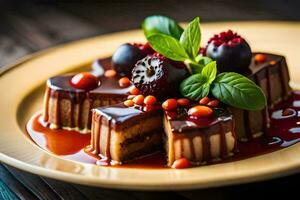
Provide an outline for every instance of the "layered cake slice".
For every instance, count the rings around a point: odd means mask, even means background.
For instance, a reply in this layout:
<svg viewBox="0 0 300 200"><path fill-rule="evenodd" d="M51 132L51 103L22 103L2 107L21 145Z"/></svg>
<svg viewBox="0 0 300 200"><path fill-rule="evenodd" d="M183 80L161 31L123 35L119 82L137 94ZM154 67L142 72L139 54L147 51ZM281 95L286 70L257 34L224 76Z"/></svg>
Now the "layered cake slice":
<svg viewBox="0 0 300 200"><path fill-rule="evenodd" d="M154 106L149 110L145 110L145 107L137 105L129 108L122 103L107 107L102 107L93 109L91 136L91 144L88 151L96 155L98 155L103 159L109 162L121 164L148 154L161 150L162 140L162 116L160 106Z"/></svg>
<svg viewBox="0 0 300 200"><path fill-rule="evenodd" d="M270 109L279 102L286 99L290 96L292 91L289 85L290 78L285 58L283 56L271 54L259 53L254 53L252 56L251 63L249 67L250 71L247 76L257 84L264 92L267 98L267 108L259 111L253 111L229 107L235 117L236 121L236 130L240 141L247 141L260 136L264 133L269 124L269 114L268 109Z"/></svg>
<svg viewBox="0 0 300 200"><path fill-rule="evenodd" d="M165 147L168 165L171 166L174 162L174 161L184 157L185 158L195 165L199 165L227 158L234 155L236 148L236 144L237 140L235 130L233 117L229 110L225 108L218 108L210 109L209 107L201 106L196 106L191 109L204 109L204 113L207 110L212 113L207 116L196 117L191 114L188 108L181 107L171 111L165 111L164 118L165 142Z"/></svg>
<svg viewBox="0 0 300 200"><path fill-rule="evenodd" d="M98 68L96 72L95 66L92 72L96 73L99 76L95 76L91 73L86 72L77 74L55 76L47 80L46 89L44 100L44 108L43 115L44 121L48 123L50 127L55 129L60 128L75 129L83 131L89 131L91 124L91 109L97 107L111 105L121 102L129 95L129 91L131 87L131 84L126 85L126 87L120 86L118 79L114 71L102 69L102 66L98 64ZM103 73L98 73L99 71L103 71ZM74 85L71 81L76 82ZM78 78L82 81L77 81ZM104 74L105 71L107 75Z"/></svg>

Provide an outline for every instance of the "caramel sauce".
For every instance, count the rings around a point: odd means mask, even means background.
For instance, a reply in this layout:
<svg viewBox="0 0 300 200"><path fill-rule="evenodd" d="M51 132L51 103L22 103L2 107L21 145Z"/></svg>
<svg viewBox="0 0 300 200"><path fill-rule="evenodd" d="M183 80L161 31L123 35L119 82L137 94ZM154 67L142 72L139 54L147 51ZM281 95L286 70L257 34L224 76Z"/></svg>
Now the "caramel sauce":
<svg viewBox="0 0 300 200"><path fill-rule="evenodd" d="M285 148L300 142L300 123L299 119L300 115L300 92L295 91L289 99L278 104L270 111L270 126L262 137L252 139L251 141L245 143L241 142L237 142L237 152L233 157L225 159L221 161L209 164L221 163L235 161L245 159L275 151ZM43 122L42 113L37 113L31 118L26 127L27 132L29 136L38 146L47 151L60 156L66 159L86 163L90 163L102 165L109 165L110 161L104 158L101 158L89 152L89 146L91 138L90 133L84 134L74 130L50 129L47 124ZM112 167L144 168L166 168L165 154L161 153L157 153L140 159L135 160L130 163L114 166Z"/></svg>

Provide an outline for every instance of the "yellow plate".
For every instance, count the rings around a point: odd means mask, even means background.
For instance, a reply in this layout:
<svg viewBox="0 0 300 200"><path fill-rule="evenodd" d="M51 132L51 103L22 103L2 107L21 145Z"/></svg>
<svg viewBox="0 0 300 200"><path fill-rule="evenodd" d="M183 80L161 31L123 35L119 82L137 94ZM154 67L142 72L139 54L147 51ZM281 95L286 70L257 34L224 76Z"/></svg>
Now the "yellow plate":
<svg viewBox="0 0 300 200"><path fill-rule="evenodd" d="M82 184L113 188L132 189L155 190L184 189L201 188L255 181L277 177L293 173L300 170L300 143L286 149L240 161L181 170L167 169L163 170L114 168L86 164L65 160L42 150L31 142L24 134L25 125L32 114L42 108L42 96L46 79L51 76L74 70L78 70L80 66L87 66L95 59L111 55L118 45L125 42L144 41L141 31L134 30L126 32L111 34L83 40L60 46L27 57L2 71L0 75L0 92L1 96L0 103L0 161L29 172L61 180ZM244 22L242 23L211 23L202 25L202 41L207 41L208 37L214 33L230 28L237 31L247 38L253 50L271 52L285 55L288 61L293 84L300 83L299 68L300 23L284 22Z"/></svg>

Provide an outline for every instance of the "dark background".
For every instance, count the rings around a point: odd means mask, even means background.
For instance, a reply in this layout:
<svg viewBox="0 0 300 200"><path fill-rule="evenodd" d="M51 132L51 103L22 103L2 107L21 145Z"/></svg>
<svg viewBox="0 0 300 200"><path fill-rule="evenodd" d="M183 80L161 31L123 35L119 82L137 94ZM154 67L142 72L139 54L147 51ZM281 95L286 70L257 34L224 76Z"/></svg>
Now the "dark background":
<svg viewBox="0 0 300 200"><path fill-rule="evenodd" d="M300 1L294 0L251 0L247 1L237 0L210 0L206 1L200 0L150 0L96 1L32 1L0 0L0 66L10 63L19 57L53 45L78 39L107 33L135 28L139 28L141 22L146 16L154 14L161 14L169 16L179 21L188 21L197 16L201 16L201 22L222 21L261 20L291 20L295 21L300 20Z"/></svg>
<svg viewBox="0 0 300 200"><path fill-rule="evenodd" d="M0 0L0 67L10 63L23 56L54 45L92 36L118 31L139 28L140 24L144 17L155 14L161 14L169 16L179 21L188 21L196 16L200 16L202 22L227 21L272 20L300 21L300 1L268 0L254 0L250 1L226 0L195 1L183 0L145 0L104 1L28 1ZM251 199L269 198L273 195L286 198L296 194L300 181L300 174L269 181L210 189L182 192L147 192L123 191L95 188L65 183L37 176L17 170L4 164L0 164L0 199L158 199Z"/></svg>

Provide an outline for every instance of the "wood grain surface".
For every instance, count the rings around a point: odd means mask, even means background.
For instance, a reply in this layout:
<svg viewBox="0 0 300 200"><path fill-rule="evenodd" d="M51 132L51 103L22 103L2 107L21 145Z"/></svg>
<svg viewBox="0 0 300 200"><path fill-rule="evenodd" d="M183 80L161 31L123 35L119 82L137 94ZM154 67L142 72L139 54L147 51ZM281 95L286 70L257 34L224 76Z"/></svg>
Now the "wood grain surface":
<svg viewBox="0 0 300 200"><path fill-rule="evenodd" d="M130 29L139 27L140 23L145 16L158 13L168 15L180 21L186 21L197 15L201 17L202 21L261 20L300 20L299 1L262 0L244 1L227 0L223 1L214 0L208 1L182 1L178 0L158 1L153 0L141 1L100 1L96 2L92 1L85 2L77 1L72 2L68 1L57 2L53 1L37 1L22 3L18 1L0 1L0 66L6 65L26 55L54 45L105 33ZM114 190L77 185L38 176L24 172L4 164L0 164L0 199L130 199L174 199L241 199L241 197L254 198L259 194L261 198L266 198L272 195L289 197L296 193L297 183L300 179L299 174L270 181L226 187L201 190L178 192L171 191L167 192L143 192Z"/></svg>

